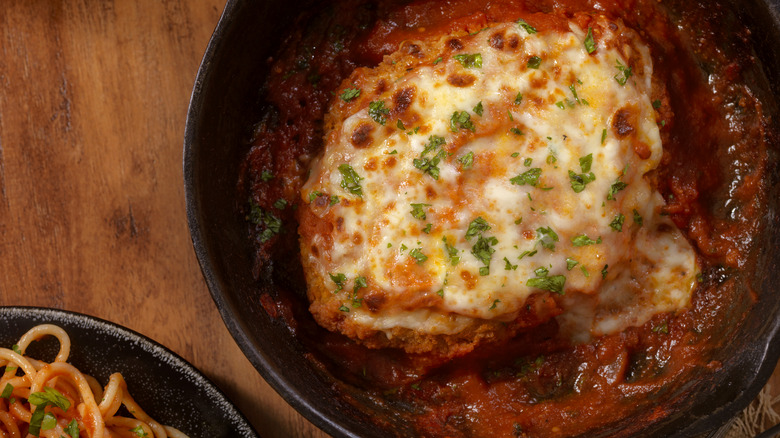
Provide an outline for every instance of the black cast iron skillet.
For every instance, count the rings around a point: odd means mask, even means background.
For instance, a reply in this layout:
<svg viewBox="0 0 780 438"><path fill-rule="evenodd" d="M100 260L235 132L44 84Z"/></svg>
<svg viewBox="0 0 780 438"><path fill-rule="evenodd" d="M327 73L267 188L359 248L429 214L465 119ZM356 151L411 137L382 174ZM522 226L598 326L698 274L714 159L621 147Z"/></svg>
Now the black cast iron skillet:
<svg viewBox="0 0 780 438"><path fill-rule="evenodd" d="M330 377L304 358L305 349L285 325L270 319L258 300L259 292L272 286L252 278L252 251L243 219L236 211L236 187L239 164L246 152L252 126L258 121L260 87L268 64L264 61L277 50L282 34L307 2L229 0L204 56L192 94L185 134L184 169L188 221L195 250L210 291L227 327L244 353L259 372L294 408L327 433L339 437L407 436L412 434L399 416L390 411L379 409L365 396L353 394L355 404L369 407L359 410L334 388ZM759 253L752 280L760 298L734 336L717 355L723 366L718 372L686 383L685 388L691 396L680 403L672 414L647 426L641 436L670 437L691 437L716 429L742 409L754 398L770 376L780 355L780 345L777 341L780 318L780 221L777 216L780 199L780 177L777 145L774 141L769 165L772 191L764 227L758 237ZM734 1L741 19L750 29L754 47L769 84L764 98L769 113L780 97L780 25L777 0ZM367 412L379 422L365 420Z"/></svg>

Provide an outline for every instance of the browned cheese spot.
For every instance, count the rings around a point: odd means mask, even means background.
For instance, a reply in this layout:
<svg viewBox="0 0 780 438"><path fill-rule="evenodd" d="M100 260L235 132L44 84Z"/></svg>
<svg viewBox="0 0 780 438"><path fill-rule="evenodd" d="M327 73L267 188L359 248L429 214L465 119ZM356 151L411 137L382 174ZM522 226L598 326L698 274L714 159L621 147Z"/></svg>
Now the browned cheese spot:
<svg viewBox="0 0 780 438"><path fill-rule="evenodd" d="M328 196L324 196L321 194L315 198L314 205L321 208L325 207L329 203L329 199Z"/></svg>
<svg viewBox="0 0 780 438"><path fill-rule="evenodd" d="M352 240L355 245L361 245L363 241L363 236L359 232L355 232L353 235Z"/></svg>
<svg viewBox="0 0 780 438"><path fill-rule="evenodd" d="M406 54L414 56L418 58L422 57L420 45L413 43L405 43L403 49Z"/></svg>
<svg viewBox="0 0 780 438"><path fill-rule="evenodd" d="M513 34L512 36L511 34L508 40L508 44L511 49L515 49L517 48L519 44L519 40L518 36Z"/></svg>
<svg viewBox="0 0 780 438"><path fill-rule="evenodd" d="M375 128L373 124L365 123L360 123L359 125L353 132L350 139L351 143L357 148L364 148L368 146L372 143L373 139L371 135Z"/></svg>
<svg viewBox="0 0 780 438"><path fill-rule="evenodd" d="M406 87L395 92L393 96L393 102L394 106L393 111L396 115L404 113L410 106L414 98L414 91L415 91L413 87Z"/></svg>
<svg viewBox="0 0 780 438"><path fill-rule="evenodd" d="M542 75L536 75L531 79L530 83L531 87L535 89L543 89L546 85L548 81L548 79L546 75L540 76Z"/></svg>
<svg viewBox="0 0 780 438"><path fill-rule="evenodd" d="M380 310L380 309L386 301L386 297L384 293L377 291L372 291L364 297L363 301L371 312L376 312Z"/></svg>
<svg viewBox="0 0 780 438"><path fill-rule="evenodd" d="M489 42L490 46L498 50L502 50L504 46L504 37L503 33L495 33L489 38Z"/></svg>
<svg viewBox="0 0 780 438"><path fill-rule="evenodd" d="M447 82L451 85L455 87L467 87L471 85L476 81L476 77L470 74L456 73L451 73L447 78Z"/></svg>
<svg viewBox="0 0 780 438"><path fill-rule="evenodd" d="M342 217L338 217L336 220L336 228L339 232L343 232L344 226L344 218Z"/></svg>
<svg viewBox="0 0 780 438"><path fill-rule="evenodd" d="M386 91L387 91L388 87L387 83L384 79L380 79L377 83L375 91L375 94L380 95Z"/></svg>
<svg viewBox="0 0 780 438"><path fill-rule="evenodd" d="M455 51L462 50L464 47L461 41L455 38L451 39L447 41L447 46L451 49Z"/></svg>
<svg viewBox="0 0 780 438"><path fill-rule="evenodd" d="M373 171L377 170L378 166L378 161L377 157L372 157L368 159L363 167L366 171Z"/></svg>
<svg viewBox="0 0 780 438"><path fill-rule="evenodd" d="M427 199L435 199L437 195L437 194L433 187L429 185L427 186L426 187L426 195Z"/></svg>
<svg viewBox="0 0 780 438"><path fill-rule="evenodd" d="M463 270L462 270L460 274L461 278L462 278L466 285L467 289L471 290L472 288L473 290L476 285L476 279L469 271Z"/></svg>
<svg viewBox="0 0 780 438"><path fill-rule="evenodd" d="M616 137L620 139L623 139L633 134L635 131L637 123L637 112L635 108L625 107L620 109L613 115L612 124L612 129Z"/></svg>
<svg viewBox="0 0 780 438"><path fill-rule="evenodd" d="M389 169L393 168L396 165L397 161L396 157L392 156L388 156L384 161L384 166Z"/></svg>
<svg viewBox="0 0 780 438"><path fill-rule="evenodd" d="M531 240L535 238L535 234L533 231L529 230L524 230L522 233L523 237L528 240Z"/></svg>
<svg viewBox="0 0 780 438"><path fill-rule="evenodd" d="M633 141L632 146L634 151L638 157L644 160L650 158L651 152L649 145L643 142L639 141Z"/></svg>
<svg viewBox="0 0 780 438"><path fill-rule="evenodd" d="M319 257L319 250L317 246L316 245L312 245L310 249L311 253L314 257Z"/></svg>

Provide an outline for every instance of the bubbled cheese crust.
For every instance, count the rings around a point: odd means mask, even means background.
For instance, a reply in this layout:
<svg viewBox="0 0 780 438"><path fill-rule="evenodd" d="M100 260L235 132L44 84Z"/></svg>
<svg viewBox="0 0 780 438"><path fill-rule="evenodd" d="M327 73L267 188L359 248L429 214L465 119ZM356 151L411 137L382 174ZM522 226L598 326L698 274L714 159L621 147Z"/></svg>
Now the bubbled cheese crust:
<svg viewBox="0 0 780 438"><path fill-rule="evenodd" d="M694 252L677 228L661 212L663 201L646 177L659 163L663 151L650 95L652 67L648 49L632 31L600 17L591 23L596 49L589 54L587 29L537 31L514 23L497 24L474 35L444 36L436 40L407 42L377 67L357 69L341 86L342 99L335 99L327 118L324 153L314 161L302 194L304 205L299 211L301 252L312 312L319 324L375 347L396 346L411 352L433 352L444 355L464 354L481 342L501 339L556 317L565 334L578 341L645 323L653 314L685 308L689 302L697 270Z"/></svg>

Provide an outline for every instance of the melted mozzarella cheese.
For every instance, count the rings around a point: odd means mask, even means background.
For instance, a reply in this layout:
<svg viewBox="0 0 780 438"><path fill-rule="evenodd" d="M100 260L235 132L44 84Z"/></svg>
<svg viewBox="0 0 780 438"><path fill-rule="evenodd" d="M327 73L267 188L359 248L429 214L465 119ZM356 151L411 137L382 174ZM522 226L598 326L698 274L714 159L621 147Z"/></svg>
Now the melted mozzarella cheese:
<svg viewBox="0 0 780 438"><path fill-rule="evenodd" d="M328 298L341 301L344 317L361 326L388 333L400 327L431 335L457 333L474 320L511 321L522 310L531 294L553 292L565 310L558 320L573 337L580 340L642 324L656 313L684 308L689 302L697 270L694 252L683 236L661 212L663 201L644 176L658 166L663 150L649 94L652 69L647 47L634 40L632 72L607 25L593 54L583 44L587 34L572 24L569 32L550 31L531 34L513 23L497 25L475 35L460 38L462 49L446 54L445 39L429 49L446 55L408 69L385 67L384 89L350 106L329 132L323 155L315 162L301 196L307 204L323 193L333 200L315 214L336 222L329 236L313 236L314 243L333 239L328 251L309 255L312 273L335 292ZM360 294L367 289L381 291L386 298L381 309L373 312L361 304ZM496 48L495 35L518 42L515 48ZM355 171L361 193L340 168ZM402 92L411 97L402 107L396 97ZM330 278L344 273L343 286ZM368 132L367 145L359 134ZM366 288L355 281L365 277ZM482 66L473 65L478 54Z"/></svg>

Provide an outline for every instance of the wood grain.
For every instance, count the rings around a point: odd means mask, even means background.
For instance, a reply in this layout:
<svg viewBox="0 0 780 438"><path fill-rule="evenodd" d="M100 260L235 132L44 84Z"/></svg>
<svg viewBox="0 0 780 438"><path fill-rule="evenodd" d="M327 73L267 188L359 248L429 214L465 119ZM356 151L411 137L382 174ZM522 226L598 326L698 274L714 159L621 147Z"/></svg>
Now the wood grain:
<svg viewBox="0 0 780 438"><path fill-rule="evenodd" d="M0 305L29 305L60 308L102 317L134 329L166 345L199 368L227 393L264 437L326 437L290 407L261 379L230 337L210 297L193 252L185 217L182 171L182 140L188 102L198 65L224 6L224 0L171 1L4 0L0 13Z"/></svg>
<svg viewBox="0 0 780 438"><path fill-rule="evenodd" d="M224 5L224 0L135 0L97 1L4 0L0 16L0 305L29 305L60 308L90 314L122 324L161 342L194 364L221 387L265 437L326 437L288 406L258 375L233 342L211 300L192 251L185 218L181 161L182 139L188 101L200 59ZM780 389L780 368L772 377L773 388Z"/></svg>

